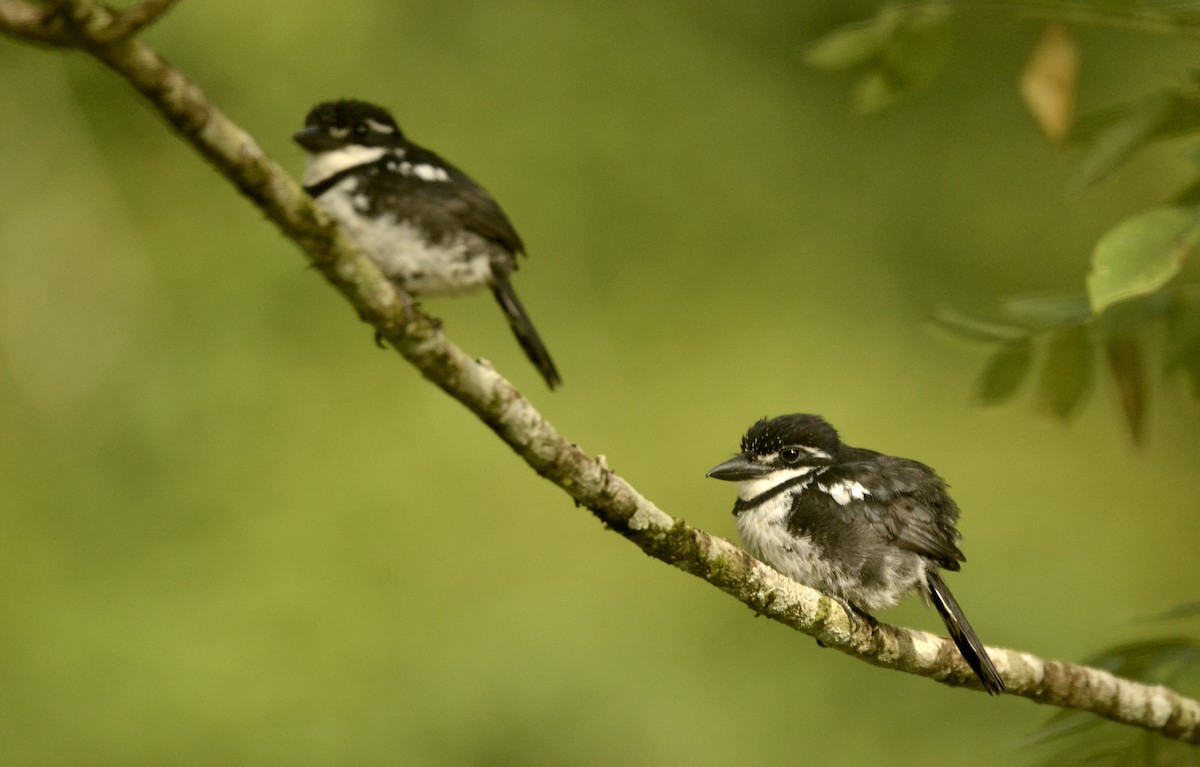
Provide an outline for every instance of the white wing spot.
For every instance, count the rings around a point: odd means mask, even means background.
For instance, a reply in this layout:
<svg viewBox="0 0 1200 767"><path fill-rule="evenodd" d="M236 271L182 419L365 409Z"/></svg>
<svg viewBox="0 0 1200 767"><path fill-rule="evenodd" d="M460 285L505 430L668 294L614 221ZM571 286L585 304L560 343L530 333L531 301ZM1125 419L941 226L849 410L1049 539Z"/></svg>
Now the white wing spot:
<svg viewBox="0 0 1200 767"><path fill-rule="evenodd" d="M428 164L411 165L412 173L423 180L428 181L450 181L449 175L444 168Z"/></svg>
<svg viewBox="0 0 1200 767"><path fill-rule="evenodd" d="M853 500L862 500L871 493L860 482L838 482L828 486L819 483L817 488L830 495L838 505L845 506Z"/></svg>

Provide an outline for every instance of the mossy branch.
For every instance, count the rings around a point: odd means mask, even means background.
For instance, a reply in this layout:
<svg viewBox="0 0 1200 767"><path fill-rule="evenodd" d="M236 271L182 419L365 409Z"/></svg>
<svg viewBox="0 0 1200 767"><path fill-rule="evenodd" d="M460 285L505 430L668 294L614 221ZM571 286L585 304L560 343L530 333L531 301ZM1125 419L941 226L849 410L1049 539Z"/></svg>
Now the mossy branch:
<svg viewBox="0 0 1200 767"><path fill-rule="evenodd" d="M151 0L123 11L112 11L89 0L64 0L37 6L21 0L0 0L0 33L30 43L81 50L95 57L131 84L161 113L170 126L267 215L369 324L428 379L472 411L538 473L554 483L608 526L651 556L705 580L761 614L820 640L823 644L882 667L908 672L952 685L979 688L978 682L948 638L880 623L876 629L860 628L836 602L777 573L725 539L710 535L666 514L610 469L603 457L591 457L559 433L515 388L486 362L473 359L448 340L435 323L413 307L310 199L290 175L268 158L251 138L207 100L199 88L134 35L169 9L173 0ZM1187 742L1200 743L1200 703L1164 687L1140 684L1094 668L1042 659L1030 654L995 648L989 650L1008 686L1009 694L1056 706L1081 710Z"/></svg>

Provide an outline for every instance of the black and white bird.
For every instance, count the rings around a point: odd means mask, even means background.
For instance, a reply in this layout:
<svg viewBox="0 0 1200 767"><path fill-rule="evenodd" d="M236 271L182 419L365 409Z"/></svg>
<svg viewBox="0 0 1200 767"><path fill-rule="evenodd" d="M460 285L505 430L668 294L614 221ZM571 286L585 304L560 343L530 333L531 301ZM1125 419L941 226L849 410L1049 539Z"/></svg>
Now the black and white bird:
<svg viewBox="0 0 1200 767"><path fill-rule="evenodd" d="M933 602L961 654L989 693L1000 694L1006 687L988 654L941 577L940 569L957 571L965 558L957 545L960 537L955 525L960 510L948 494L946 484L931 468L920 462L844 445L835 429L818 415L796 414L757 421L741 440L741 453L708 471L708 477L741 483L733 511L738 532L748 552L793 579L837 599L857 622L875 623L869 612L890 607L915 590Z"/></svg>
<svg viewBox="0 0 1200 767"><path fill-rule="evenodd" d="M490 286L520 344L551 389L562 382L557 369L511 285L510 276L517 268L517 256L524 253L524 244L505 213L491 195L467 175L431 151L407 140L388 110L356 99L320 103L307 114L304 128L292 137L310 155L302 180L305 190L323 206L391 280L411 296L455 295Z"/></svg>

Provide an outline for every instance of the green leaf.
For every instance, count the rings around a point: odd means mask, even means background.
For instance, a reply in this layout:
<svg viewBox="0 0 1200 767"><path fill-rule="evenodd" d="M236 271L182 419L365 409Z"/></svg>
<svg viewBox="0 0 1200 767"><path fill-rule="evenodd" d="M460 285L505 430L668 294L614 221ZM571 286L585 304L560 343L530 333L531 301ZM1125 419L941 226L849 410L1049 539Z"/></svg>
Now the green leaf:
<svg viewBox="0 0 1200 767"><path fill-rule="evenodd" d="M1165 368L1168 373L1181 371L1190 383L1193 396L1200 399L1200 295L1180 293L1175 296L1167 315L1166 325L1167 329L1166 342Z"/></svg>
<svg viewBox="0 0 1200 767"><path fill-rule="evenodd" d="M1137 332L1160 321L1173 304L1172 294L1164 290L1151 293L1120 301L1109 306L1095 319L1095 326L1105 333L1110 334Z"/></svg>
<svg viewBox="0 0 1200 767"><path fill-rule="evenodd" d="M960 312L947 305L937 309L931 319L934 325L966 340L990 342L1012 342L1029 336L1029 330L1023 326L996 322L980 318Z"/></svg>
<svg viewBox="0 0 1200 767"><path fill-rule="evenodd" d="M865 114L880 110L894 103L904 95L905 90L890 74L886 69L876 68L865 73L855 82L851 96L851 104L854 111L860 114Z"/></svg>
<svg viewBox="0 0 1200 767"><path fill-rule="evenodd" d="M1052 715L1042 726L1025 739L1025 744L1036 748L1046 756L1036 763L1050 767L1062 767L1106 765L1141 765L1164 767L1168 765L1195 765L1194 746L1165 739L1154 733L1118 726L1077 710L1061 710ZM1191 691L1178 687L1184 674L1195 671L1200 649L1194 639L1186 638L1152 639L1114 647L1083 661L1089 665L1105 668L1120 676L1138 680L1148 684L1163 684L1175 687L1186 696Z"/></svg>
<svg viewBox="0 0 1200 767"><path fill-rule="evenodd" d="M806 51L805 60L812 67L828 70L863 69L854 86L851 99L854 109L861 113L878 111L930 81L944 63L949 51L950 29L948 13L944 9L888 5L872 20L843 26L822 37Z"/></svg>
<svg viewBox="0 0 1200 767"><path fill-rule="evenodd" d="M1176 193L1170 200L1171 203L1177 205L1191 205L1200 204L1200 179L1198 179Z"/></svg>
<svg viewBox="0 0 1200 767"><path fill-rule="evenodd" d="M1200 400L1200 354L1196 354L1180 362L1177 369L1181 370L1190 384L1192 395L1195 399Z"/></svg>
<svg viewBox="0 0 1200 767"><path fill-rule="evenodd" d="M1026 337L1006 344L993 354L982 375L977 390L977 398L985 404L993 404L1010 399L1027 376L1032 358L1032 340Z"/></svg>
<svg viewBox="0 0 1200 767"><path fill-rule="evenodd" d="M1118 334L1110 337L1106 343L1106 351L1110 370L1117 388L1120 401L1131 436L1135 443L1140 443L1142 438L1146 400L1146 388L1141 343L1135 334Z"/></svg>
<svg viewBox="0 0 1200 767"><path fill-rule="evenodd" d="M1152 620L1165 621L1171 621L1183 618L1190 618L1200 616L1200 601L1193 601L1176 605L1161 613L1153 617ZM1200 646L1196 649L1200 654Z"/></svg>
<svg viewBox="0 0 1200 767"><path fill-rule="evenodd" d="M948 14L944 11L931 9L910 9L903 21L897 28L883 54L883 65L905 89L911 91L928 83L941 68L947 58L950 48L950 28Z"/></svg>
<svg viewBox="0 0 1200 767"><path fill-rule="evenodd" d="M1143 765L1196 765L1194 746L1165 739L1154 733L1116 725L1080 711L1064 709L1056 712L1036 731L1026 738L1026 745L1036 747L1048 756L1039 763L1055 767L1067 765ZM1189 637L1146 639L1112 647L1082 661L1088 665L1104 668L1118 675L1150 684L1162 684L1173 687L1186 695L1194 693L1185 682L1194 678L1200 662L1200 643Z"/></svg>
<svg viewBox="0 0 1200 767"><path fill-rule="evenodd" d="M1170 91L1169 108L1165 117L1154 134L1154 139L1168 139L1200 133L1200 91L1197 87L1198 83L1193 72L1193 81L1185 86ZM1195 18L1191 23L1195 24Z"/></svg>
<svg viewBox="0 0 1200 767"><path fill-rule="evenodd" d="M804 61L813 68L834 71L844 70L868 64L881 54L898 21L894 8L890 10L886 8L876 18L869 21L848 24L833 30L819 39L805 51Z"/></svg>
<svg viewBox="0 0 1200 767"><path fill-rule="evenodd" d="M1185 259L1200 241L1200 212L1191 207L1169 207L1149 211L1122 222L1102 236L1095 249L1087 282L1088 295L1094 313L1099 314L1114 303L1153 292L1164 286L1179 273Z"/></svg>
<svg viewBox="0 0 1200 767"><path fill-rule="evenodd" d="M1139 101L1121 105L1111 110L1081 118L1072 133L1071 143L1086 143L1088 147L1078 166L1072 187L1079 189L1092 185L1110 173L1136 151L1151 142L1168 118L1176 94L1164 91Z"/></svg>
<svg viewBox="0 0 1200 767"><path fill-rule="evenodd" d="M1095 357L1091 340L1085 328L1081 324L1052 332L1049 339L1038 389L1039 405L1061 420L1068 420L1091 387L1094 377L1094 363Z"/></svg>
<svg viewBox="0 0 1200 767"><path fill-rule="evenodd" d="M1108 670L1121 676L1147 683L1172 683L1183 670L1196 665L1200 658L1200 641L1187 637L1179 637L1137 641L1112 647L1082 661L1088 665Z"/></svg>
<svg viewBox="0 0 1200 767"><path fill-rule="evenodd" d="M1155 141L1200 133L1200 91L1194 82L1184 87L1160 91L1133 102L1122 104L1081 118L1071 132L1070 142L1088 147L1080 161L1074 186L1080 188L1090 185L1107 175L1137 151Z"/></svg>
<svg viewBox="0 0 1200 767"><path fill-rule="evenodd" d="M1001 310L1008 316L1026 326L1037 329L1046 329L1068 325L1076 325L1088 319L1092 315L1087 297L1079 293L1046 292L1020 294L1003 297L1000 302Z"/></svg>

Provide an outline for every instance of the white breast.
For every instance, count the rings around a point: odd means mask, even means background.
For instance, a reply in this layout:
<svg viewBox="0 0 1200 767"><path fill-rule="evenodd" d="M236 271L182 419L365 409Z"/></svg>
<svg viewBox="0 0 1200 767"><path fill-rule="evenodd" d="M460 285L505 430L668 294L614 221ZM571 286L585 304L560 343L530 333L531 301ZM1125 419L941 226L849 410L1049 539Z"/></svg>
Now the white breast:
<svg viewBox="0 0 1200 767"><path fill-rule="evenodd" d="M739 513L736 520L738 533L747 551L757 558L797 581L821 590L838 592L833 589L833 572L822 559L821 549L806 536L797 536L788 531L786 521L792 505L792 492L784 492L773 498Z"/></svg>
<svg viewBox="0 0 1200 767"><path fill-rule="evenodd" d="M825 593L843 598L865 610L877 610L893 606L909 591L921 588L927 563L923 558L899 549L879 553L885 560L878 563L876 577L883 576L884 582L863 583L861 570L862 562L841 562L838 570L830 566L827 553L807 535L795 535L787 529L787 522L794 495L805 491L806 483L738 513L736 521L737 530L745 548L750 554L791 578Z"/></svg>
<svg viewBox="0 0 1200 767"><path fill-rule="evenodd" d="M318 201L327 212L341 223L347 232L384 273L413 295L452 295L470 291L491 283L490 245L473 232L463 232L458 236L441 243L428 244L416 227L387 215L371 218L363 214L368 208L366 199L357 192L358 180L349 176L320 197Z"/></svg>

